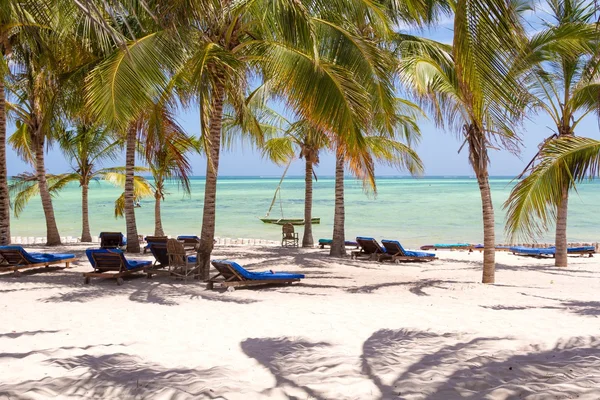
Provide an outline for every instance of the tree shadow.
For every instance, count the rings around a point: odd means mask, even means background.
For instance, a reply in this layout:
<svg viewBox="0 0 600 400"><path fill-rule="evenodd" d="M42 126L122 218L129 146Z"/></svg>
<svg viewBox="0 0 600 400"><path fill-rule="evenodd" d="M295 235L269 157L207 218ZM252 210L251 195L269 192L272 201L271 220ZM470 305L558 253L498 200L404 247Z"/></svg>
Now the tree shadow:
<svg viewBox="0 0 600 400"><path fill-rule="evenodd" d="M59 293L38 301L49 303L72 302L83 303L106 297L118 295L127 296L130 301L148 304L155 304L167 306L174 306L185 300L205 300L241 304L249 304L261 301L259 300L243 298L237 294L207 291L204 285L196 282L190 283L167 283L139 278L135 286L117 286L114 282L100 281L94 284L84 286L80 285L66 292Z"/></svg>
<svg viewBox="0 0 600 400"><path fill-rule="evenodd" d="M418 296L428 296L430 295L423 290L428 288L445 289L450 289L445 285L460 284L471 284L474 282L459 281L428 279L422 279L417 281L399 282L389 282L378 284L368 285L347 289L347 292L352 293L364 293L362 294L372 293L379 289L387 287L409 287L409 292L410 292Z"/></svg>
<svg viewBox="0 0 600 400"><path fill-rule="evenodd" d="M22 336L32 336L42 334L47 334L61 332L58 330L38 330L34 331L26 331L16 332L4 333L0 333L0 338L6 337L7 338L13 339L18 338Z"/></svg>
<svg viewBox="0 0 600 400"><path fill-rule="evenodd" d="M227 383L240 384L240 382L227 377L225 371L219 368L200 369L188 368L167 368L159 364L148 362L138 357L122 353L113 354L97 355L86 354L64 358L53 358L46 361L50 365L64 369L65 373L59 377L46 377L39 380L29 380L16 383L0 383L0 396L11 398L36 397L40 398L59 397L124 399L129 398L187 398L210 399L223 398L218 394L236 390ZM213 385L216 381L220 383L218 387Z"/></svg>
<svg viewBox="0 0 600 400"><path fill-rule="evenodd" d="M290 398L338 399L347 398L392 399L421 399L436 400L460 398L527 398L532 395L538 398L600 398L600 337L576 337L560 341L550 350L536 344L515 352L511 338L489 337L476 337L460 333L439 333L407 329L395 330L384 329L375 332L364 342L359 360L328 343L288 338L250 338L241 343L242 350L248 356L255 359L272 374L276 382L273 388L281 390ZM352 390L354 386L363 391L373 388L364 395Z"/></svg>
<svg viewBox="0 0 600 400"><path fill-rule="evenodd" d="M256 360L272 374L276 381L274 387L285 392L286 397L292 399L316 399L320 400L346 398L343 393L348 393L348 386L352 386L352 381L348 378L353 376L360 377L360 373L356 361L346 354L335 350L331 344L324 342L311 342L306 340L283 337L284 338L250 338L241 342L241 348L246 355ZM328 393L327 397L322 392L321 388L333 389L337 394ZM344 381L344 385L339 384Z"/></svg>

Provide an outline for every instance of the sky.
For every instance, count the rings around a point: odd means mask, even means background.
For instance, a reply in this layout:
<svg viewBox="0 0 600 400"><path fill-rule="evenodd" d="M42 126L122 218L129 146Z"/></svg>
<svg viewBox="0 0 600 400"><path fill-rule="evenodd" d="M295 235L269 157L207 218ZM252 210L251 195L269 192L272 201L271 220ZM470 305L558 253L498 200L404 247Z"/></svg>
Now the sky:
<svg viewBox="0 0 600 400"><path fill-rule="evenodd" d="M419 124L422 136L420 143L414 147L425 165L425 176L473 176L472 170L468 162L468 152L465 147L459 155L458 151L462 143L455 132L447 132L436 127L430 120L420 119ZM521 152L516 155L504 150L490 150L491 163L489 170L491 176L515 176L521 173L530 160L537 152L539 143L555 131L552 121L544 115L531 115L518 132L522 140ZM224 152L220 160L219 176L280 176L283 168L261 158L259 152L250 148L238 148ZM441 42L452 43L452 20L448 18L440 21L435 30L425 30L417 33ZM46 165L49 173L62 173L70 170L70 165L57 148L51 149L46 158ZM600 139L598 118L592 115L582 121L576 131L576 135ZM198 114L192 110L178 114L179 122L188 134L199 135ZM321 153L320 163L316 170L317 176L333 176L335 172L335 159L331 153ZM26 164L8 147L8 172L11 176L22 172L31 171L31 167ZM527 18L529 31L539 30L539 18L548 18L542 6L533 14ZM191 160L194 176L201 176L205 174L206 160L199 155L192 155ZM399 171L389 166L377 165L376 176L408 175L403 171ZM304 174L303 161L299 160L291 165L288 176L299 176ZM9 135L14 131L14 125L9 125L7 131ZM124 165L124 156L122 160L119 165Z"/></svg>

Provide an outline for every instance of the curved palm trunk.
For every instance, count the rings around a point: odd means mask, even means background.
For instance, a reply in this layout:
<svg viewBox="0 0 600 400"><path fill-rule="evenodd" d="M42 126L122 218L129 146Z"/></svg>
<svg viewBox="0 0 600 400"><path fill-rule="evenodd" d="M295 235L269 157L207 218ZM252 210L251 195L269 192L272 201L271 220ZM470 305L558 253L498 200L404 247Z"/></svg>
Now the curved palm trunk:
<svg viewBox="0 0 600 400"><path fill-rule="evenodd" d="M344 163L345 159L343 153L338 146L336 153L335 195L334 220L332 243L330 249L330 256L338 257L342 257L346 255L345 246L345 217L344 194Z"/></svg>
<svg viewBox="0 0 600 400"><path fill-rule="evenodd" d="M223 107L225 95L224 85L220 84L215 87L215 95L213 101L209 126L209 156L207 160L202 226L201 237L201 243L199 247L197 256L199 271L199 278L203 280L209 280L210 262L210 258L214 245L214 238L216 218L216 196L220 149Z"/></svg>
<svg viewBox="0 0 600 400"><path fill-rule="evenodd" d="M159 192L157 192L159 191L155 192L155 225L154 236L164 236L164 234L161 217L161 196Z"/></svg>
<svg viewBox="0 0 600 400"><path fill-rule="evenodd" d="M135 124L132 124L127 131L126 150L126 166L125 195L125 205L124 209L126 224L127 248L127 252L136 253L140 253L140 247L138 237L135 214L134 201L134 178L135 156L135 150L137 137L137 130Z"/></svg>
<svg viewBox="0 0 600 400"><path fill-rule="evenodd" d="M475 127L471 127L468 138L470 154L470 160L477 178L481 196L482 206L484 238L483 276L482 283L495 283L495 232L494 213L490 187L489 183L488 162L488 154L484 134Z"/></svg>
<svg viewBox="0 0 600 400"><path fill-rule="evenodd" d="M560 267L567 267L568 263L567 252L567 225L568 203L568 188L563 188L562 199L560 204L557 209L555 240L556 251L555 256L555 266Z"/></svg>
<svg viewBox="0 0 600 400"><path fill-rule="evenodd" d="M314 247L313 237L312 232L312 209L313 187L312 175L313 173L313 163L306 158L305 159L305 195L304 218L304 230L302 242L302 247L306 247L310 248Z"/></svg>
<svg viewBox="0 0 600 400"><path fill-rule="evenodd" d="M88 193L89 189L88 184L82 184L82 229L81 242L91 242L92 240L90 231L89 218L88 197Z"/></svg>
<svg viewBox="0 0 600 400"><path fill-rule="evenodd" d="M6 115L4 82L0 77L0 245L6 245L10 244L10 208L8 186L8 177L6 155Z"/></svg>
<svg viewBox="0 0 600 400"><path fill-rule="evenodd" d="M46 173L44 153L44 140L42 137L41 133L37 132L35 143L36 151L36 172L41 200L43 209L45 215L47 232L47 245L49 246L62 244L57 226L53 208L52 201L46 178Z"/></svg>

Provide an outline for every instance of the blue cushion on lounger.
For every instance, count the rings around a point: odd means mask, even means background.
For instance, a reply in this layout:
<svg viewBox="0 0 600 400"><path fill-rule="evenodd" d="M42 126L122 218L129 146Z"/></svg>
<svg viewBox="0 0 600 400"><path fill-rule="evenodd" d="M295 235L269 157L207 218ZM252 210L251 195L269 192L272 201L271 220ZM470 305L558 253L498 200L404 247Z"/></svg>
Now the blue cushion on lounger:
<svg viewBox="0 0 600 400"><path fill-rule="evenodd" d="M230 265L235 271L245 278L251 280L269 280L280 279L284 280L293 279L302 279L306 276L302 274L289 273L285 272L274 272L270 271L258 272L252 272L247 270L235 262L226 260L215 260L212 262L222 263Z"/></svg>
<svg viewBox="0 0 600 400"><path fill-rule="evenodd" d="M412 257L435 257L435 253L430 253L415 251L405 250L399 241L393 240L382 240L382 244L383 244L385 248L385 245L387 243L398 246L398 247L402 252L405 256ZM388 250L386 247L386 251Z"/></svg>
<svg viewBox="0 0 600 400"><path fill-rule="evenodd" d="M15 250L19 251L28 262L32 264L38 263L51 262L75 258L75 254L58 253L54 254L50 253L41 253L33 252L35 253L30 253L24 250L23 246L10 245L12 246L0 246L0 250L4 249L7 250Z"/></svg>
<svg viewBox="0 0 600 400"><path fill-rule="evenodd" d="M129 270L151 265L153 263L150 261L145 261L127 260L124 255L122 250L118 249L95 249L91 248L86 250L86 254L93 268L97 267L96 266L94 258L92 256L93 253L115 253L120 254L121 258L124 260L126 268Z"/></svg>
<svg viewBox="0 0 600 400"><path fill-rule="evenodd" d="M439 243L438 244L434 244L433 247L438 248L446 248L465 247L469 247L472 245L468 243L451 243L447 244Z"/></svg>
<svg viewBox="0 0 600 400"><path fill-rule="evenodd" d="M177 240L191 239L195 239L199 240L200 238L198 236L194 235L181 235L177 237Z"/></svg>
<svg viewBox="0 0 600 400"><path fill-rule="evenodd" d="M511 252L530 255L553 255L556 253L556 249L554 246L546 248L532 248L521 246L515 246L508 248ZM572 253L592 251L596 249L592 246L584 246L580 247L571 247L567 248L567 253Z"/></svg>

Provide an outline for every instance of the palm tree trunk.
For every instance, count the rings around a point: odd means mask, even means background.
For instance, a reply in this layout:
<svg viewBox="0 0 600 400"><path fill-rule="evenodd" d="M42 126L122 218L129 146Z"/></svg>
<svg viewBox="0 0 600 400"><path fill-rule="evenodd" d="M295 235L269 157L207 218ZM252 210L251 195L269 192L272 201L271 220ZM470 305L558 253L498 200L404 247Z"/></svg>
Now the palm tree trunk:
<svg viewBox="0 0 600 400"><path fill-rule="evenodd" d="M343 153L339 146L338 147L336 153L335 193L334 220L332 243L330 249L330 256L338 257L342 257L346 255L345 246L345 216L344 193L344 166L345 158Z"/></svg>
<svg viewBox="0 0 600 400"><path fill-rule="evenodd" d="M164 234L161 217L161 197L162 199L160 192L156 191L158 192L155 192L155 227L154 236L164 236Z"/></svg>
<svg viewBox="0 0 600 400"><path fill-rule="evenodd" d="M494 213L489 182L487 147L484 134L473 125L469 129L468 138L470 154L470 161L476 175L480 191L482 204L484 244L483 271L482 283L495 283L495 232Z"/></svg>
<svg viewBox="0 0 600 400"><path fill-rule="evenodd" d="M555 241L556 250L555 257L555 266L560 267L568 267L567 248L567 225L568 203L568 188L563 188L562 198L561 202L558 206L557 211Z"/></svg>
<svg viewBox="0 0 600 400"><path fill-rule="evenodd" d="M314 245L312 231L312 209L313 187L312 174L313 176L313 163L305 156L305 195L304 218L304 230L302 242L302 247L312 248Z"/></svg>
<svg viewBox="0 0 600 400"><path fill-rule="evenodd" d="M207 160L203 214L201 237L201 242L199 247L197 256L199 271L199 278L202 280L209 280L210 258L214 245L214 238L216 218L216 196L220 149L222 121L223 108L225 96L225 90L223 84L216 84L209 124L209 150Z"/></svg>
<svg viewBox="0 0 600 400"><path fill-rule="evenodd" d="M38 132L34 141L34 143L36 150L36 172L41 200L46 221L47 235L47 246L60 245L61 241L55 218L51 197L46 178L46 172L44 154L44 140L42 134Z"/></svg>
<svg viewBox="0 0 600 400"><path fill-rule="evenodd" d="M11 240L10 233L10 208L8 186L8 177L6 155L6 121L5 94L4 83L2 78L0 78L0 245L9 245Z"/></svg>
<svg viewBox="0 0 600 400"><path fill-rule="evenodd" d="M126 145L126 164L125 197L125 205L124 210L126 223L127 245L127 252L136 253L140 253L140 247L138 237L135 214L134 197L135 152L137 136L137 125L132 123L127 132Z"/></svg>
<svg viewBox="0 0 600 400"><path fill-rule="evenodd" d="M91 242L92 240L90 231L89 218L88 197L88 193L89 189L88 184L83 184L82 187L82 229L81 242Z"/></svg>

